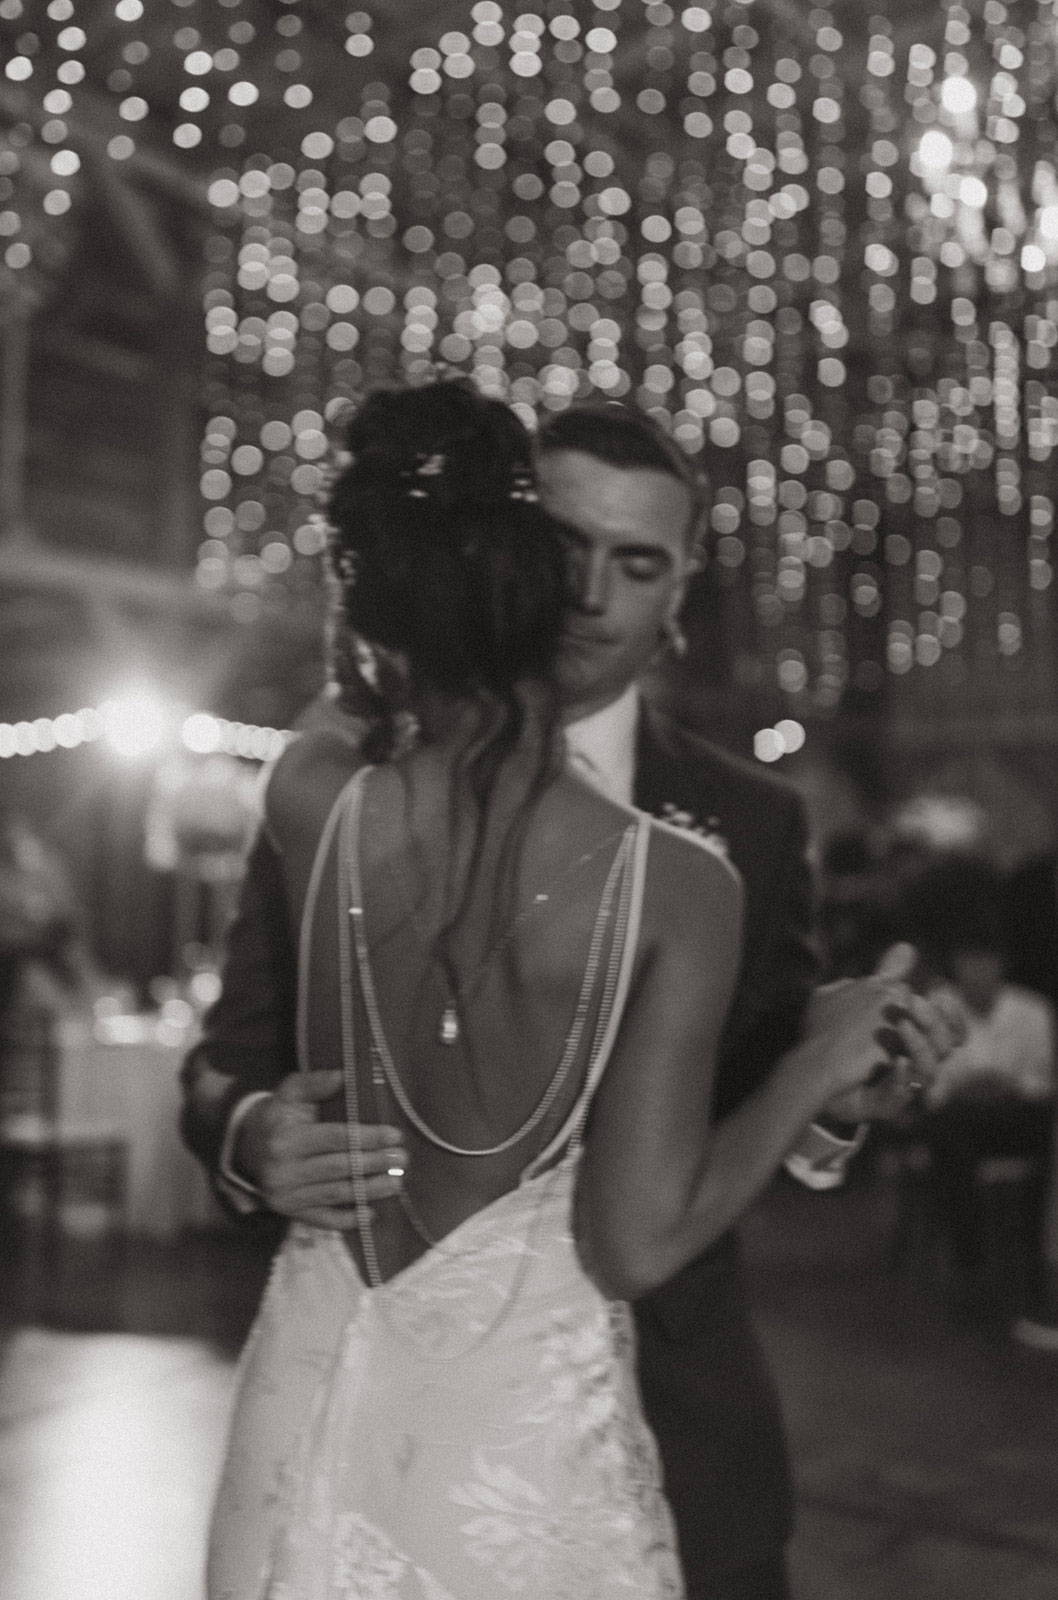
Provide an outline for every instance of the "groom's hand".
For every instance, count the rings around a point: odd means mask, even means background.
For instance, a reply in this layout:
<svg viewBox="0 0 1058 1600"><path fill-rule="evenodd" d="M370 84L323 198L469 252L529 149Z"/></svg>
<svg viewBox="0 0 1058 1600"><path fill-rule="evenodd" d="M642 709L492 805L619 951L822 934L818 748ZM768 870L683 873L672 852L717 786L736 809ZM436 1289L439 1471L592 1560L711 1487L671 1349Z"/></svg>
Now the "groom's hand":
<svg viewBox="0 0 1058 1600"><path fill-rule="evenodd" d="M341 1071L295 1072L282 1080L275 1092L251 1107L238 1130L234 1152L234 1169L256 1186L268 1208L295 1220L326 1228L349 1229L355 1225L354 1155L347 1123L322 1119L324 1104L342 1091ZM401 1179L389 1169L407 1170L408 1160L400 1131L390 1125L360 1125L359 1132L365 1196L371 1202L397 1194Z"/></svg>
<svg viewBox="0 0 1058 1600"><path fill-rule="evenodd" d="M942 997L916 995L909 986L919 955L912 945L899 942L886 951L869 980L838 980L819 989L812 1005L825 1005L828 999L850 983L879 981L899 985L907 1018L899 1025L880 1030L873 1058L862 1061L863 1082L828 1101L824 1109L825 1125L847 1126L850 1132L858 1123L894 1120L905 1114L934 1076L939 1065L965 1037L966 1025L962 1011Z"/></svg>

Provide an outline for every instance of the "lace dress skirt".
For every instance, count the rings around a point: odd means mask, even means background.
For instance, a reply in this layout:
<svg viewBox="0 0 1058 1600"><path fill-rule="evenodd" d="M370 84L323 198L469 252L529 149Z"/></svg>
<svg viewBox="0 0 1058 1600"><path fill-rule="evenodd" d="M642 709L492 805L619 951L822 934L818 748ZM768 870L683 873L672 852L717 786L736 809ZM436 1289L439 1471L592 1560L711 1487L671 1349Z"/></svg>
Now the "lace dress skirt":
<svg viewBox="0 0 1058 1600"><path fill-rule="evenodd" d="M226 1463L215 1507L209 1554L209 1600L494 1600L506 1594L525 1600L678 1600L683 1593L671 1518L662 1494L656 1444L643 1418L634 1376L634 1331L627 1305L605 1300L580 1268L569 1229L573 1168L568 1162L528 1181L471 1218L379 1290L366 1288L339 1234L295 1225L279 1253L242 1364Z"/></svg>

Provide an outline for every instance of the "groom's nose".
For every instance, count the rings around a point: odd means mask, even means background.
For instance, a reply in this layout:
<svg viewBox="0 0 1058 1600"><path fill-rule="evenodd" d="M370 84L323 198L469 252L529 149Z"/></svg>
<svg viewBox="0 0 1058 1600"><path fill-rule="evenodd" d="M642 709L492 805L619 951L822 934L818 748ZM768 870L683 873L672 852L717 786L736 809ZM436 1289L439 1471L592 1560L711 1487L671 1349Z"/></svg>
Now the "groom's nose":
<svg viewBox="0 0 1058 1600"><path fill-rule="evenodd" d="M605 551L593 551L580 554L574 559L571 576L573 605L575 609L583 614L601 615L606 611L609 598L609 565Z"/></svg>

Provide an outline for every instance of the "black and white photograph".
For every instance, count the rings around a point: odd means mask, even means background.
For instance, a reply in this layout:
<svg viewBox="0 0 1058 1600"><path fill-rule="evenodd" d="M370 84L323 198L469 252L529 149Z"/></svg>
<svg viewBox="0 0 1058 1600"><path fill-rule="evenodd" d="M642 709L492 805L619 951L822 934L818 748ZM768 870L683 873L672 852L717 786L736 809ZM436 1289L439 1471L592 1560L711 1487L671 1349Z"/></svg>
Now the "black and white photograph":
<svg viewBox="0 0 1058 1600"><path fill-rule="evenodd" d="M1057 1600L1058 1547L1058 0L0 0L0 1592L17 1600Z"/></svg>

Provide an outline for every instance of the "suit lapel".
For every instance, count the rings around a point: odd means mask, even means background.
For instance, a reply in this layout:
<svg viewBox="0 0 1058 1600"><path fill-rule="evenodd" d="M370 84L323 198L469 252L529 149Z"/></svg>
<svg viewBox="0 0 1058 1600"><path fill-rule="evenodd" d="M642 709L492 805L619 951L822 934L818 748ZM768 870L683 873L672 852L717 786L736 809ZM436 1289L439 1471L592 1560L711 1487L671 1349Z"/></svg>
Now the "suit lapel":
<svg viewBox="0 0 1058 1600"><path fill-rule="evenodd" d="M662 817L667 807L690 813L704 827L724 835L723 797L702 751L690 752L682 747L678 731L644 705L637 732L634 799L637 808Z"/></svg>

